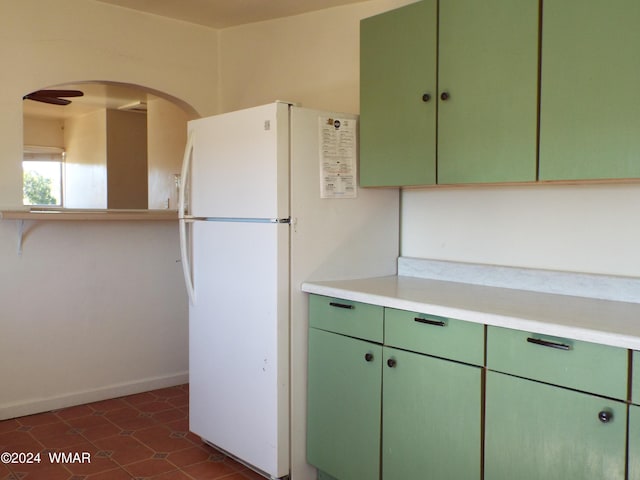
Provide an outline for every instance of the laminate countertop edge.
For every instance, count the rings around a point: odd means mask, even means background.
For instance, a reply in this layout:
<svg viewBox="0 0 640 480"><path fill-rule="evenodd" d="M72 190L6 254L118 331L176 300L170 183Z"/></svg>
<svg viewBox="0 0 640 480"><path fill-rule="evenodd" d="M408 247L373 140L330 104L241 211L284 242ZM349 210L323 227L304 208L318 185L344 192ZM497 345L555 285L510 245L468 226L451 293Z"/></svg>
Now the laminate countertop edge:
<svg viewBox="0 0 640 480"><path fill-rule="evenodd" d="M388 276L347 280L321 281L309 281L302 284L301 288L304 292L399 309L432 314L492 326L501 327L619 347L640 350L640 304L634 303L538 292L405 276Z"/></svg>
<svg viewBox="0 0 640 480"><path fill-rule="evenodd" d="M29 220L52 221L178 221L178 216L176 211L157 210L70 210L66 211L58 210L0 210L0 220Z"/></svg>

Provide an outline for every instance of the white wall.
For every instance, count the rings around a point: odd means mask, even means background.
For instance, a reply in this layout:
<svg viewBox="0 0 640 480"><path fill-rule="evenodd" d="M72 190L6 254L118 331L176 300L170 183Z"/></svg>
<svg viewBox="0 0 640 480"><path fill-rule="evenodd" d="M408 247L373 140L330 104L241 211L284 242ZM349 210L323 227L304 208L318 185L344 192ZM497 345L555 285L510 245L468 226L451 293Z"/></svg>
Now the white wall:
<svg viewBox="0 0 640 480"><path fill-rule="evenodd" d="M64 145L66 152L64 175L64 205L68 208L107 208L107 192L108 188L107 175L107 122L106 109L94 111L83 115L70 117L64 121Z"/></svg>
<svg viewBox="0 0 640 480"><path fill-rule="evenodd" d="M187 129L186 125L188 118L187 113L174 104L163 99L155 99L148 102L147 123L148 147L148 185L149 189L148 208L153 209L167 209L177 210L177 195L178 191L175 181L175 175L180 174L183 155L187 137Z"/></svg>
<svg viewBox="0 0 640 480"><path fill-rule="evenodd" d="M0 359L0 419L186 382L188 367L186 301L184 297L176 225L172 222L27 222L22 255L17 254L17 222L1 221L0 226L0 249L2 261L0 297L1 312Z"/></svg>
<svg viewBox="0 0 640 480"><path fill-rule="evenodd" d="M640 184L617 184L613 185L540 185L525 187L484 187L408 190L403 195L401 246L402 254L406 256L498 265L638 277L640 273L640 217L638 213L640 202Z"/></svg>
<svg viewBox="0 0 640 480"><path fill-rule="evenodd" d="M24 117L23 131L24 145L52 147L64 148L64 121L56 119L47 119L35 117Z"/></svg>
<svg viewBox="0 0 640 480"><path fill-rule="evenodd" d="M187 302L179 262L176 222L27 222L23 256L17 256L18 221L1 220L0 229L0 418L182 382L187 380ZM0 61L3 66L0 77L0 209L22 207L22 96L30 91L57 84L96 80L139 84L181 100L193 111L206 116L217 112L218 58L217 31L117 7L90 0L0 0Z"/></svg>
<svg viewBox="0 0 640 480"><path fill-rule="evenodd" d="M290 17L222 30L220 38L221 111L229 111L281 100L297 102L305 107L357 113L359 109L359 19L409 3L415 0L372 0L367 2L358 3Z"/></svg>

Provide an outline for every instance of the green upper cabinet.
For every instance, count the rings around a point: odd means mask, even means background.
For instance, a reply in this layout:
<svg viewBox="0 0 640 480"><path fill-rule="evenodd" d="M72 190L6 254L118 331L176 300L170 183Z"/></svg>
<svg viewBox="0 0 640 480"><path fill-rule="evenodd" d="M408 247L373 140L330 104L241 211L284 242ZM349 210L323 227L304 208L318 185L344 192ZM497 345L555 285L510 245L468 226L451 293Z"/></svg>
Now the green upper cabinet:
<svg viewBox="0 0 640 480"><path fill-rule="evenodd" d="M640 2L632 0L545 0L543 9L540 151L540 180L572 180L640 177L640 56L637 49L640 44Z"/></svg>
<svg viewBox="0 0 640 480"><path fill-rule="evenodd" d="M538 78L538 0L454 0L441 0L439 16L439 71L437 180L438 184L536 181Z"/></svg>
<svg viewBox="0 0 640 480"><path fill-rule="evenodd" d="M437 5L436 0L426 0L373 17L361 21L360 65L361 85L360 152L360 185L365 186L385 186L434 184L436 179L436 123Z"/></svg>
<svg viewBox="0 0 640 480"><path fill-rule="evenodd" d="M424 185L439 183L474 183L536 181L536 165L538 74L538 0L486 0L441 0L425 0L361 21L361 149L360 180L361 186Z"/></svg>

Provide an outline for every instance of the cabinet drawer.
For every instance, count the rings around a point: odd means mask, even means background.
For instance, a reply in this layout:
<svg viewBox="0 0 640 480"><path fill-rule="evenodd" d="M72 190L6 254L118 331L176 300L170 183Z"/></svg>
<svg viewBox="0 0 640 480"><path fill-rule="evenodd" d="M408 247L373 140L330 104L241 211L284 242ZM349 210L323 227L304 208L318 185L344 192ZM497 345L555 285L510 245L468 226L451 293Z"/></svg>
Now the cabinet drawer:
<svg viewBox="0 0 640 480"><path fill-rule="evenodd" d="M497 327L487 327L487 365L489 369L566 387L620 399L627 399L627 349L586 342Z"/></svg>
<svg viewBox="0 0 640 480"><path fill-rule="evenodd" d="M309 318L310 326L321 329L354 337L381 343L383 339L383 307L336 298L314 295L310 295L310 313Z"/></svg>
<svg viewBox="0 0 640 480"><path fill-rule="evenodd" d="M403 349L450 359L477 365L484 365L484 325L416 312L385 308L385 344Z"/></svg>

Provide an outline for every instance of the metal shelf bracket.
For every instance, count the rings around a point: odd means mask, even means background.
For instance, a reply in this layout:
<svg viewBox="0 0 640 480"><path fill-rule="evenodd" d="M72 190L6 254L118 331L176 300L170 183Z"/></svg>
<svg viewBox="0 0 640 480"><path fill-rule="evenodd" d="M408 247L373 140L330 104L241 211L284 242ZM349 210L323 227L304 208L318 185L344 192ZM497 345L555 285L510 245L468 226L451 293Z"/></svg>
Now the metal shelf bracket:
<svg viewBox="0 0 640 480"><path fill-rule="evenodd" d="M25 221L21 219L22 220L18 220L17 229L17 252L18 256L22 256L23 247L24 225Z"/></svg>

